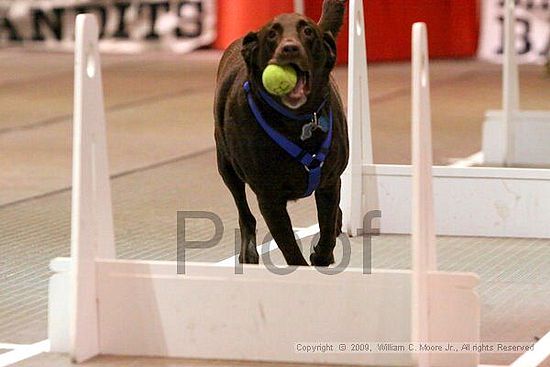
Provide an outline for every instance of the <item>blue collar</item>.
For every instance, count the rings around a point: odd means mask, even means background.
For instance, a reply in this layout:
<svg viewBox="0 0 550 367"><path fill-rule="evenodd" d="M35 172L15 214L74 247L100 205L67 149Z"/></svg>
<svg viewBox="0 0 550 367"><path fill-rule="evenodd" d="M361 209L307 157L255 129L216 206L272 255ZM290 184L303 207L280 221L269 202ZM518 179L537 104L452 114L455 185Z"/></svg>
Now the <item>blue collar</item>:
<svg viewBox="0 0 550 367"><path fill-rule="evenodd" d="M333 133L333 112L331 107L329 110L329 123L327 135L316 154L311 154L294 143L269 125L262 115L260 110L257 105L251 92L250 84L247 80L243 87L246 93L248 104L257 122L273 141L283 149L288 154L298 162L303 165L308 174L308 185L306 191L302 197L308 197L319 187L322 168L330 149ZM296 115L282 107L263 91L260 91L260 95L268 105L284 116L293 120L306 121L312 121L314 114L302 115ZM317 111L319 113L328 101L325 99Z"/></svg>

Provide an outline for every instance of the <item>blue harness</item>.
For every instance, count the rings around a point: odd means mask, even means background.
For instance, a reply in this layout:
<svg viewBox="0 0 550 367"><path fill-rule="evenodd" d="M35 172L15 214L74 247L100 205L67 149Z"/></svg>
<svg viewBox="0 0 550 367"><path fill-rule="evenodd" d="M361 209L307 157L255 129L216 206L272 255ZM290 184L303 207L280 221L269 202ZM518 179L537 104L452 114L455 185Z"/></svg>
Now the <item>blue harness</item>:
<svg viewBox="0 0 550 367"><path fill-rule="evenodd" d="M302 197L304 198L309 196L319 187L321 176L321 171L330 148L333 134L333 113L331 107L329 110L329 123L327 135L316 154L311 154L294 143L277 131L271 127L263 117L257 105L254 100L251 90L250 84L247 80L243 86L247 96L248 104L254 116L258 123L273 141L298 162L303 165L308 174L308 185L306 191ZM282 115L290 119L301 121L311 121L315 118L316 114L321 112L327 102L326 98L322 103L315 114L296 115L291 112L280 105L264 91L260 89L260 96L269 106Z"/></svg>

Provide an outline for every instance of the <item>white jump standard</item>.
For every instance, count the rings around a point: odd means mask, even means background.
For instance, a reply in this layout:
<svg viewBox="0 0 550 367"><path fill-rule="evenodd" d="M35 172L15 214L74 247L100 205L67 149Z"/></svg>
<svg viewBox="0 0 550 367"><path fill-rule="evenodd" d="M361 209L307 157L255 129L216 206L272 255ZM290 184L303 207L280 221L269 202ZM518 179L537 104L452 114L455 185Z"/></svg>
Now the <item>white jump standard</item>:
<svg viewBox="0 0 550 367"><path fill-rule="evenodd" d="M362 103L363 114L352 113L357 108L357 95L352 94L359 88L356 84L360 76L366 76L366 70L356 70L351 67L367 57L350 49L350 59L348 123L350 132L354 132L353 148L350 157L347 185L343 185L342 198L361 198L360 202L353 205L343 205L345 223L344 227L352 234L352 224L360 222L363 215L372 210L381 210L380 232L407 234L413 232L414 244L425 243L427 248L415 246L413 250L415 275L415 287L413 303L417 309L413 339L421 339L426 333L420 320L426 315L426 304L422 302L422 295L433 290L424 288L425 277L418 270L425 273L434 268L436 256L430 241L435 234L465 236L516 237L550 238L550 213L547 209L550 204L550 170L530 169L455 167L433 167L433 182L435 213L431 212L435 225L431 224L430 209L431 186L418 174L422 167L428 171L427 165L418 165L419 161L432 164L426 150L432 151L427 125L419 125L414 122L429 120L429 91L425 88L429 83L427 68L429 58L423 44L423 26L415 25L413 37L413 166L393 165L375 165L366 152L372 152L372 143L370 135L370 115L368 111L368 100ZM526 353L513 363L512 367L536 367L550 356L550 332L535 345L534 351ZM363 12L362 0L351 0L350 5L350 43L365 44ZM411 200L411 187L418 194L420 182L429 194L421 201L417 195ZM426 360L424 355L417 360L420 366L437 365L435 361ZM411 202L417 210L420 202L424 210L410 212ZM508 15L512 14L512 0L507 0ZM420 219L425 224L420 232L415 232ZM517 85L513 78L508 78L508 83ZM425 138L420 147L416 143Z"/></svg>
<svg viewBox="0 0 550 367"><path fill-rule="evenodd" d="M483 163L488 165L507 166L539 166L550 167L550 111L528 111L520 109L519 71L516 52L516 29L515 0L506 0L505 5L503 71L502 96L503 109L499 111L487 111L483 130Z"/></svg>
<svg viewBox="0 0 550 367"><path fill-rule="evenodd" d="M525 169L445 166L433 168L436 228L437 235L506 237L550 238L550 213L547 209L550 205L550 171L541 169ZM407 165L385 165L373 164L368 91L365 55L358 51L365 43L365 38L362 1L354 0L350 2L350 30L348 127L350 132L350 160L347 172L343 177L342 194L342 206L345 229L351 234L359 227L364 214L374 210L381 210L380 231L387 234L411 234L411 207L412 167ZM530 126L530 136L541 133L537 126L550 127L550 123L542 124L545 114L541 112L525 112L526 116L534 116L540 124ZM550 144L541 145L538 137L532 141L537 149L550 149ZM550 152L539 150L536 156L550 158ZM517 154L533 144L525 144L522 149L518 142L515 149ZM513 78L508 78L510 85L517 85ZM495 137L502 133L492 132L489 136ZM550 139L550 130L542 135ZM494 143L501 147L502 139ZM515 135L520 139L523 132Z"/></svg>

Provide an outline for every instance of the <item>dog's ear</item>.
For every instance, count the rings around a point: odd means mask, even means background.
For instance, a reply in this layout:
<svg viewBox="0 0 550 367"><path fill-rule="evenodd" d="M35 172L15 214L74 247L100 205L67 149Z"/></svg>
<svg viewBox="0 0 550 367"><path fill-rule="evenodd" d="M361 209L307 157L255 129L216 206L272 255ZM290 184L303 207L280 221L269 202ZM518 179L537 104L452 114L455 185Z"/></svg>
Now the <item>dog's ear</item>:
<svg viewBox="0 0 550 367"><path fill-rule="evenodd" d="M259 40L257 32L249 32L244 38L242 42L242 46L241 53L248 67L251 68L256 61L258 52Z"/></svg>
<svg viewBox="0 0 550 367"><path fill-rule="evenodd" d="M345 9L347 0L324 0L323 5L323 9L321 17L318 24L323 31L327 32L327 31L331 32L334 37L338 36L339 33L343 24L344 18Z"/></svg>
<svg viewBox="0 0 550 367"><path fill-rule="evenodd" d="M327 61L326 66L328 69L332 69L335 65L337 56L337 47L336 42L331 32L329 31L323 33L323 43L327 53Z"/></svg>

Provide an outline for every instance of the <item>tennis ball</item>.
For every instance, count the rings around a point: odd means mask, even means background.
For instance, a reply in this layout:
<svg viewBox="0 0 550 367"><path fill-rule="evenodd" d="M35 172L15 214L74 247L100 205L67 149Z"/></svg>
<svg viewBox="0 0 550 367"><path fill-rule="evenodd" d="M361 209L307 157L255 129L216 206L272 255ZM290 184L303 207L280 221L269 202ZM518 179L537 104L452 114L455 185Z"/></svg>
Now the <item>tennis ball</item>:
<svg viewBox="0 0 550 367"><path fill-rule="evenodd" d="M266 90L271 94L279 96L286 95L294 89L298 81L296 70L290 65L283 66L272 64L266 67L262 76L262 81Z"/></svg>

